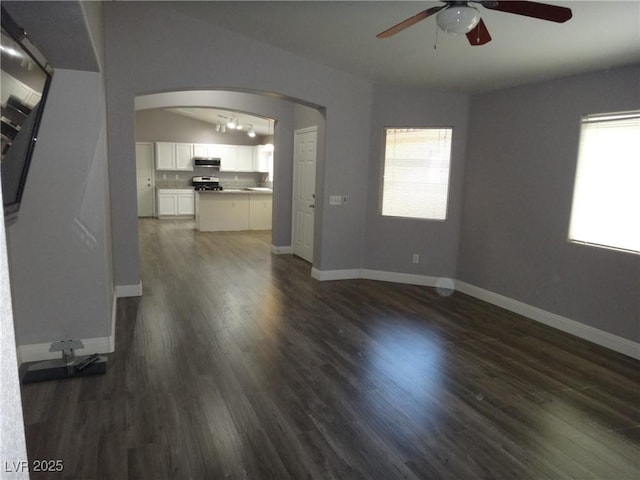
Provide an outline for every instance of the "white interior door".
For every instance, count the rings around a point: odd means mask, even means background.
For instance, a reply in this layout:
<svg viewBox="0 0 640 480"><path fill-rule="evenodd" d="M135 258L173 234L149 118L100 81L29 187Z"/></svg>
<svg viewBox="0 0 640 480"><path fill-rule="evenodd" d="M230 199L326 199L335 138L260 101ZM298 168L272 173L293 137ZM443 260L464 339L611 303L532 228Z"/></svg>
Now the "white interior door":
<svg viewBox="0 0 640 480"><path fill-rule="evenodd" d="M153 143L136 143L136 165L137 187L137 205L138 217L153 217L154 187Z"/></svg>
<svg viewBox="0 0 640 480"><path fill-rule="evenodd" d="M292 249L294 254L313 264L313 249L314 227L316 155L317 149L317 126L294 131L294 169L292 235L293 242Z"/></svg>

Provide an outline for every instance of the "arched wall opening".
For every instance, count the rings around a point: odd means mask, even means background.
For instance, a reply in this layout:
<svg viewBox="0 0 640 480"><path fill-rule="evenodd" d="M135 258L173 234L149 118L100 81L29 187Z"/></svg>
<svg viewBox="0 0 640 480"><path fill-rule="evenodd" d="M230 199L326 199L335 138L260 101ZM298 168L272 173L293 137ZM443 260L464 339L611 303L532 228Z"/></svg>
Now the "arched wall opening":
<svg viewBox="0 0 640 480"><path fill-rule="evenodd" d="M105 51L108 67L105 71L113 264L113 276L116 287L132 292L139 290L140 270L138 250L135 160L135 105L136 97L181 91L207 91L213 96L224 93L243 103L242 94L253 94L266 110L261 113L257 106L245 107L216 101L211 104L263 115L278 120L278 140L281 158L291 158L293 133L297 112L307 107L323 108L325 128L323 137L324 155L319 154L316 172L316 195L321 201L316 204L314 238L315 251L313 262L317 270L360 269L366 208L373 86L370 81L334 69L272 46L235 33L177 10L168 4L137 2L111 2L105 5ZM349 203L341 208L329 208L327 194L329 193L349 195ZM276 220L273 243L289 244L291 233L287 227L281 230ZM291 192L280 188L273 202L289 204ZM286 226L290 221L289 208L285 207L275 214L286 219ZM292 182L275 179L281 186ZM287 128L282 114L290 119ZM285 240L278 238L276 231L285 236ZM274 114L273 109L286 111Z"/></svg>
<svg viewBox="0 0 640 480"><path fill-rule="evenodd" d="M313 105L305 104L299 101L272 94L227 90L182 90L139 95L135 97L134 111L138 112L146 110L179 107L215 108L245 113L251 115L275 120L275 128L273 132L274 146L273 210L272 233L272 252L291 252L293 176L293 130L317 125L319 134L317 165L317 190L321 189L325 147L324 142L325 123L324 108ZM320 216L316 215L316 223L320 222ZM317 249L321 242L314 242Z"/></svg>

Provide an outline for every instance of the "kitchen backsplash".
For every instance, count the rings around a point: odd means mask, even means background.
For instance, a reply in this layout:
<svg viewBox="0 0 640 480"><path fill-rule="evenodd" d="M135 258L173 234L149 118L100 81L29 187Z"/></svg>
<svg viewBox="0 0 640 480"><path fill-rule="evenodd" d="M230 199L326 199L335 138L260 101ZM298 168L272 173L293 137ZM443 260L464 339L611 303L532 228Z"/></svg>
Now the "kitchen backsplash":
<svg viewBox="0 0 640 480"><path fill-rule="evenodd" d="M192 171L186 171L180 172L174 171L155 171L155 184L156 188L192 188L192 176L214 176L218 177L223 188L229 189L262 186L271 186L265 185L267 173L249 172L221 172L213 170L210 168L196 168Z"/></svg>

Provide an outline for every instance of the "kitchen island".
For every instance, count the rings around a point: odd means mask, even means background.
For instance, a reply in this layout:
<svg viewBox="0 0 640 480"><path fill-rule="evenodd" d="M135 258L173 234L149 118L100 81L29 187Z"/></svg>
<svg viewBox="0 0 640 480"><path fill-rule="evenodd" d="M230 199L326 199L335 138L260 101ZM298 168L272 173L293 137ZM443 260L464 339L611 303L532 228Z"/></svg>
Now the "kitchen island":
<svg viewBox="0 0 640 480"><path fill-rule="evenodd" d="M204 232L225 231L262 230L271 230L272 212L272 189L256 187L239 190L207 191L196 191L196 230Z"/></svg>

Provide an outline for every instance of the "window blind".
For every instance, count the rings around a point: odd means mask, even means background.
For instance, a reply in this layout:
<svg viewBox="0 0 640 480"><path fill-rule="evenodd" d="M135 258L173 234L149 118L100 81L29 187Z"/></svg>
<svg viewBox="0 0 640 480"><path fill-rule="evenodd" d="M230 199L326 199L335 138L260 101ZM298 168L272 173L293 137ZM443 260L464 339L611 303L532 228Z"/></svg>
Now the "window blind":
<svg viewBox="0 0 640 480"><path fill-rule="evenodd" d="M640 112L626 112L628 113L587 116L582 119L580 142L569 233L570 240L584 243L636 252L640 252Z"/></svg>
<svg viewBox="0 0 640 480"><path fill-rule="evenodd" d="M382 215L416 218L446 220L452 133L452 128L419 128L413 129L387 128L385 138L385 153L383 178Z"/></svg>

